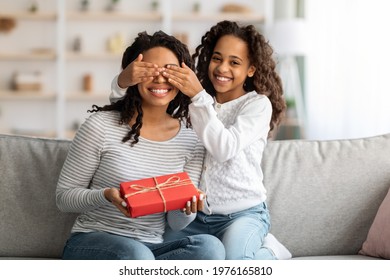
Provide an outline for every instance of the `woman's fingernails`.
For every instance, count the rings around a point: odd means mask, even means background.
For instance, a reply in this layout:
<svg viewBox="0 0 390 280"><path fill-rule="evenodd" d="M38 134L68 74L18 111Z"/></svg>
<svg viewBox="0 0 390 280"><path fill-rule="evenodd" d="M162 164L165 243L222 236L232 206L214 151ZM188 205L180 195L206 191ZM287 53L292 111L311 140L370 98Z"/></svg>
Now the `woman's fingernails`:
<svg viewBox="0 0 390 280"><path fill-rule="evenodd" d="M123 201L122 200L121 204L123 207L127 207L127 203Z"/></svg>

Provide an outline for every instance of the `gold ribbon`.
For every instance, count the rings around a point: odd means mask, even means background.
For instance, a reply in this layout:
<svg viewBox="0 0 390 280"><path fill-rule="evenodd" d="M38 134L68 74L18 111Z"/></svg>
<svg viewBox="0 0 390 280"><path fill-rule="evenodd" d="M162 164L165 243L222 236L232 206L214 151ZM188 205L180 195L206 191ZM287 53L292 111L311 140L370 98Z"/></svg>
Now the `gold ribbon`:
<svg viewBox="0 0 390 280"><path fill-rule="evenodd" d="M162 190L167 189L174 188L183 185L188 184L192 184L191 180L189 179L180 180L180 177L176 176L173 176L169 178L164 182L159 184L156 177L153 177L155 183L155 187L147 187L142 185L134 184L128 187L132 189L137 191L132 193L124 195L125 198L139 194L154 191L158 191L163 202L164 206L164 212L167 212L166 207L166 201L164 196Z"/></svg>

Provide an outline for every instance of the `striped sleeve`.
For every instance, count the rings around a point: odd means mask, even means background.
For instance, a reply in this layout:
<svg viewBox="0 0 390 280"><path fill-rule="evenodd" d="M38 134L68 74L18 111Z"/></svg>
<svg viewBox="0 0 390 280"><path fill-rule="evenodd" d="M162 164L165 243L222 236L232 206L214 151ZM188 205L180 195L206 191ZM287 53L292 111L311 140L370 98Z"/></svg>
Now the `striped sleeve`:
<svg viewBox="0 0 390 280"><path fill-rule="evenodd" d="M104 144L105 137L104 128L104 121L99 115L95 114L89 117L83 124L78 131L72 143L60 175L56 190L56 200L57 206L61 211L68 212L75 212L80 213L95 209L101 206L109 203L104 196L104 189L98 190L91 190L89 186L93 176L100 162L101 151Z"/></svg>

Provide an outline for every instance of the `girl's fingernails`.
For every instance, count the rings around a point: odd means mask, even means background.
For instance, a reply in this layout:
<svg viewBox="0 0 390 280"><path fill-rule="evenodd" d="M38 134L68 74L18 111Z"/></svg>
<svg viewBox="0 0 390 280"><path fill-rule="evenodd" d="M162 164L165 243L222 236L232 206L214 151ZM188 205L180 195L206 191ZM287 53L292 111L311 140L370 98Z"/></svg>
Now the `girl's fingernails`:
<svg viewBox="0 0 390 280"><path fill-rule="evenodd" d="M187 200L186 207L185 211L187 215L190 215L191 213L191 207L192 209L191 204L191 203L192 202L188 201Z"/></svg>
<svg viewBox="0 0 390 280"><path fill-rule="evenodd" d="M197 204L197 209L198 211L202 211L204 207L204 202L203 198L204 200L204 195L202 194L199 195L199 200Z"/></svg>
<svg viewBox="0 0 390 280"><path fill-rule="evenodd" d="M193 196L193 200L192 198L193 203L191 205L191 211L192 213L196 213L197 211L197 206L196 202L197 200L196 196Z"/></svg>
<svg viewBox="0 0 390 280"><path fill-rule="evenodd" d="M127 207L127 203L123 201L122 200L121 204L123 207Z"/></svg>

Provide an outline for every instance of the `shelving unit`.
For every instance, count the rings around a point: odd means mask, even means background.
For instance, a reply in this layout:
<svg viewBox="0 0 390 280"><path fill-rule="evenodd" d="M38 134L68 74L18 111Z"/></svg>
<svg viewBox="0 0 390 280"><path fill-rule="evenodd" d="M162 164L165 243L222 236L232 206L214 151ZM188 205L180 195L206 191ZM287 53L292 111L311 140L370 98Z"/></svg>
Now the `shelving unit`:
<svg viewBox="0 0 390 280"><path fill-rule="evenodd" d="M111 81L120 70L122 52L114 53L107 51L107 39L116 34L125 34L125 46L131 43L132 39L141 31L153 32L160 29L174 35L185 32L189 35L188 45L191 50L199 43L201 37L213 24L225 19L255 24L261 28L272 22L272 0L243 0L236 3L253 6L254 12L249 14L231 13L218 13L220 6L235 1L223 0L210 1L199 0L200 10L196 13L192 12L192 6L196 1L168 0L159 0L156 11L151 8L152 1L122 1L122 7L117 11L104 11L109 0L93 0L87 12L80 10L80 0L40 0L38 10L34 13L28 11L29 0L18 0L12 1L0 0L0 16L14 19L18 23L10 33L0 35L0 133L26 134L62 138L73 138L74 129L84 121L92 104L103 105L108 103ZM44 87L41 91L18 91L10 90L10 81L14 72L31 72L37 70L45 74ZM82 77L88 74L93 77L93 90L89 92L83 90ZM82 38L81 51L74 51L73 46L76 37Z"/></svg>
<svg viewBox="0 0 390 280"><path fill-rule="evenodd" d="M67 20L72 20L91 21L95 20L96 21L138 21L138 20L145 21L162 21L162 15L158 12L152 12L154 11L146 12L135 13L113 12L105 12L101 11L95 12L89 12L71 11L66 14Z"/></svg>

